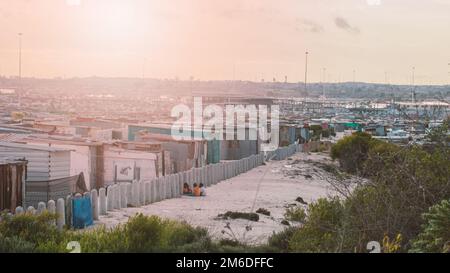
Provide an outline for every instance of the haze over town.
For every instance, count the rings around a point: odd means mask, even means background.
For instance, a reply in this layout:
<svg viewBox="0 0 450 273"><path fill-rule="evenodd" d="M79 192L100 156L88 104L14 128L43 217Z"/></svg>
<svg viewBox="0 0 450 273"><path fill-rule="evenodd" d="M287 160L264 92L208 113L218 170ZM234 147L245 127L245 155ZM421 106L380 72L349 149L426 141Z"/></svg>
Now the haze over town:
<svg viewBox="0 0 450 273"><path fill-rule="evenodd" d="M23 77L51 78L56 77L141 77L178 79L231 80L271 81L275 78L280 81L298 82L304 80L305 68L305 52L309 50L309 82L341 82L350 81L407 84L412 84L411 68L416 67L415 84L447 84L449 80L449 58L450 36L446 34L450 25L450 3L442 0L399 0L395 1L377 0L312 1L302 0L286 0L282 1L258 0L228 1L192 0L161 1L157 0L75 0L19 0L0 2L0 76L18 76L18 33L23 33Z"/></svg>

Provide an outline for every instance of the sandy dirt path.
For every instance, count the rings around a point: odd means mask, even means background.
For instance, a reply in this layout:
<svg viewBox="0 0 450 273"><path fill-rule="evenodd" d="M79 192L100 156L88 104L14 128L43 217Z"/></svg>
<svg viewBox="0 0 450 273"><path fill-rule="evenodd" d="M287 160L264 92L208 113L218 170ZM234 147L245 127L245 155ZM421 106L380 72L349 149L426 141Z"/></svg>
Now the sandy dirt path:
<svg viewBox="0 0 450 273"><path fill-rule="evenodd" d="M199 198L191 197L184 197L176 199L171 199L138 208L130 208L109 212L107 216L102 216L96 224L110 227L126 222L129 218L137 213L142 213L146 215L156 215L171 219L185 221L194 226L205 227L214 238L233 238L249 244L260 244L266 242L270 235L283 230L286 226L281 224L287 206L294 204L302 205L294 200L299 196L309 203L321 197L335 194L323 177L330 173L319 170L306 160L328 162L329 160L326 155L297 153L288 160L267 162L266 165L258 167L248 172L222 182L207 189L207 196ZM271 216L259 215L261 219L257 222L245 220L216 220L217 215L229 211L250 212L259 208L264 208L271 212ZM228 222L234 235L230 237L230 229L224 228ZM314 175L321 171L320 175ZM227 233L223 234L224 229Z"/></svg>

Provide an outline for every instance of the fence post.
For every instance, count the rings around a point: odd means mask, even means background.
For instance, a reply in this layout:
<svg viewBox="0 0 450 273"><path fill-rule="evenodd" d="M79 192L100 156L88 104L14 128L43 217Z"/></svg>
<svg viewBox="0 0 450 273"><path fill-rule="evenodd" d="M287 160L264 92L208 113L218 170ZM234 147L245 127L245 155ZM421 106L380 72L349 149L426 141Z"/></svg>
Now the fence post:
<svg viewBox="0 0 450 273"><path fill-rule="evenodd" d="M150 181L151 193L151 201L149 202L153 203L156 202L156 179L154 178Z"/></svg>
<svg viewBox="0 0 450 273"><path fill-rule="evenodd" d="M179 184L181 180L180 173L176 173L175 175L174 173L174 192L173 194L174 198L178 198L179 196Z"/></svg>
<svg viewBox="0 0 450 273"><path fill-rule="evenodd" d="M220 178L221 177L220 181L226 180L226 176L225 169L226 171L225 167L225 163L222 163L220 164L221 168L220 166L221 170L221 174Z"/></svg>
<svg viewBox="0 0 450 273"><path fill-rule="evenodd" d="M177 174L173 174L172 185L172 198L176 198L178 197L177 192L178 176Z"/></svg>
<svg viewBox="0 0 450 273"><path fill-rule="evenodd" d="M160 177L159 176L158 183L159 190L158 195L158 201L161 201L165 199L165 195L164 182L164 176Z"/></svg>
<svg viewBox="0 0 450 273"><path fill-rule="evenodd" d="M139 181L138 184L139 182L139 202L140 206L146 205L145 204L145 185L143 181Z"/></svg>
<svg viewBox="0 0 450 273"><path fill-rule="evenodd" d="M171 198L176 198L176 178L177 180L176 174L172 174L170 179L171 191Z"/></svg>
<svg viewBox="0 0 450 273"><path fill-rule="evenodd" d="M121 207L121 195L120 184L116 184L112 187L114 187L113 191L114 193L114 208L116 209L120 209Z"/></svg>
<svg viewBox="0 0 450 273"><path fill-rule="evenodd" d="M110 186L111 190L111 196L110 194L111 200L111 206L112 210L117 209L116 203L117 195L116 190L116 186L115 184Z"/></svg>
<svg viewBox="0 0 450 273"><path fill-rule="evenodd" d="M127 183L121 183L119 184L120 192L120 207L123 208L127 208L128 204L128 196L127 187L128 189Z"/></svg>
<svg viewBox="0 0 450 273"><path fill-rule="evenodd" d="M183 172L179 174L178 189L178 197L182 197L183 191L183 187L185 179L186 173L187 172Z"/></svg>
<svg viewBox="0 0 450 273"><path fill-rule="evenodd" d="M36 211L34 207L33 206L29 206L27 209L27 213L33 215L37 212Z"/></svg>
<svg viewBox="0 0 450 273"><path fill-rule="evenodd" d="M68 195L66 198L65 203L65 207L64 205L65 211L65 225L70 227L72 224L72 195Z"/></svg>
<svg viewBox="0 0 450 273"><path fill-rule="evenodd" d="M138 207L139 193L139 184L138 186L137 181L132 181L131 188L131 205L134 207Z"/></svg>
<svg viewBox="0 0 450 273"><path fill-rule="evenodd" d="M17 207L16 207L15 211L15 215L21 215L25 212L24 211L23 207L19 206Z"/></svg>
<svg viewBox="0 0 450 273"><path fill-rule="evenodd" d="M46 209L46 204L44 202L40 202L38 203L37 214L39 215L43 213Z"/></svg>
<svg viewBox="0 0 450 273"><path fill-rule="evenodd" d="M211 165L207 165L205 168L205 179L204 183L203 183L205 187L209 187L211 184L211 173L210 175L211 169Z"/></svg>
<svg viewBox="0 0 450 273"><path fill-rule="evenodd" d="M154 202L158 202L159 200L160 189L159 184L159 178L156 178L154 181L154 188L155 190L153 195L155 199L154 198Z"/></svg>
<svg viewBox="0 0 450 273"><path fill-rule="evenodd" d="M211 165L210 166L209 173L208 184L207 182L208 186L212 186L214 183L214 176L215 164Z"/></svg>
<svg viewBox="0 0 450 273"><path fill-rule="evenodd" d="M49 213L54 214L56 213L56 205L54 200L49 200L47 203L47 209ZM51 223L52 225L56 225L56 220L52 220Z"/></svg>
<svg viewBox="0 0 450 273"><path fill-rule="evenodd" d="M171 184L171 198L176 198L177 196L176 188L177 180L177 174L172 174L171 177L172 175Z"/></svg>
<svg viewBox="0 0 450 273"><path fill-rule="evenodd" d="M107 190L107 211L112 211L113 209L113 199L112 194L113 196L112 191L112 185L109 185L106 190Z"/></svg>
<svg viewBox="0 0 450 273"><path fill-rule="evenodd" d="M91 191L91 198L92 212L93 220L99 220L99 213L98 200L98 196L96 188Z"/></svg>
<svg viewBox="0 0 450 273"><path fill-rule="evenodd" d="M65 200L62 198L57 199L56 208L57 219L56 221L58 230L62 230L64 228L65 224Z"/></svg>
<svg viewBox="0 0 450 273"><path fill-rule="evenodd" d="M212 174L211 185L215 185L217 182L217 168L218 164L214 164L213 166L212 164L212 172L211 170Z"/></svg>
<svg viewBox="0 0 450 273"><path fill-rule="evenodd" d="M161 190L162 188L161 201L162 201L166 199L167 199L167 194L168 190L167 185L167 176L163 176L162 178L161 176Z"/></svg>
<svg viewBox="0 0 450 273"><path fill-rule="evenodd" d="M174 190L173 195L174 198L178 198L179 196L179 185L181 180L180 173L176 173L175 175L174 173L174 188L173 186Z"/></svg>
<svg viewBox="0 0 450 273"><path fill-rule="evenodd" d="M171 199L173 197L172 188L173 176L172 174L166 177L166 179L165 184L166 182L166 199Z"/></svg>
<svg viewBox="0 0 450 273"><path fill-rule="evenodd" d="M199 175L198 168L194 168L192 171L192 176L193 176L191 181L190 181L189 185L192 189L194 183L197 183Z"/></svg>
<svg viewBox="0 0 450 273"><path fill-rule="evenodd" d="M107 207L106 196L106 192L105 188L100 188L99 191L99 207L100 215L106 215L107 213Z"/></svg>
<svg viewBox="0 0 450 273"><path fill-rule="evenodd" d="M145 192L144 197L145 195L144 205L146 205L150 204L151 200L151 187L150 182L144 182L144 194Z"/></svg>
<svg viewBox="0 0 450 273"><path fill-rule="evenodd" d="M128 206L128 205L132 205L132 183L126 183L126 189L127 203L127 208Z"/></svg>
<svg viewBox="0 0 450 273"><path fill-rule="evenodd" d="M209 166L211 165L207 165L203 167L203 181L201 182L206 188L208 185L208 181L209 173L208 175L209 170Z"/></svg>

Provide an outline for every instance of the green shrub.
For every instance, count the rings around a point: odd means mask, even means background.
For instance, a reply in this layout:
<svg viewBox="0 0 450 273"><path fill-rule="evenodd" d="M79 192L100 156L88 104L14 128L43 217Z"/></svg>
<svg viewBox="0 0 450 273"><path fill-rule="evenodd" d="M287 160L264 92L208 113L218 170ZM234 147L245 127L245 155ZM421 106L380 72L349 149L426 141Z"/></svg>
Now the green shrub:
<svg viewBox="0 0 450 273"><path fill-rule="evenodd" d="M284 215L286 220L298 222L302 222L301 223L305 222L306 217L306 213L304 209L301 207L294 207L286 209L286 211Z"/></svg>
<svg viewBox="0 0 450 273"><path fill-rule="evenodd" d="M341 249L341 245L339 240L339 236L344 216L344 210L342 202L338 198L328 199L323 198L314 203L310 204L308 207L307 219L303 226L295 231L289 242L289 250L295 252L339 252Z"/></svg>
<svg viewBox="0 0 450 273"><path fill-rule="evenodd" d="M138 214L130 219L124 227L124 234L126 238L128 245L128 251L133 252L153 252L160 248L163 244L162 236L163 234L163 226L164 224L162 219L158 217L154 216L147 217L142 215L143 214Z"/></svg>
<svg viewBox="0 0 450 273"><path fill-rule="evenodd" d="M443 200L442 202L431 207L428 212L423 214L423 218L425 222L422 227L421 233L412 242L412 247L411 252L421 252L444 253L450 253L450 200Z"/></svg>
<svg viewBox="0 0 450 273"><path fill-rule="evenodd" d="M24 214L20 215L12 216L3 215L0 224L0 232L3 236L12 238L16 237L35 245L49 241L61 241L63 233L58 231L55 226L48 224L52 221L56 219L56 215L45 212L40 215L35 216L35 215Z"/></svg>
<svg viewBox="0 0 450 273"><path fill-rule="evenodd" d="M292 237L297 231L300 228L296 227L289 227L284 230L278 233L274 233L270 238L269 236L268 245L268 246L273 248L278 252L288 252L289 250L289 243Z"/></svg>
<svg viewBox="0 0 450 273"><path fill-rule="evenodd" d="M6 237L1 234L0 235L0 253L33 253L36 246L32 243L24 240L16 236L10 237Z"/></svg>

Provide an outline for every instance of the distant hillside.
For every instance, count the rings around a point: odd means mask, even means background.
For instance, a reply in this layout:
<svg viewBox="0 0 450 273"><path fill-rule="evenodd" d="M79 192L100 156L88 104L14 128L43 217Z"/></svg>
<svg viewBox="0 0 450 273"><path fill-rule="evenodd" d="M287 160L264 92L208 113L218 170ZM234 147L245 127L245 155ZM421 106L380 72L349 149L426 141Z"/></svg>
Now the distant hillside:
<svg viewBox="0 0 450 273"><path fill-rule="evenodd" d="M395 85L364 83L312 83L307 85L307 93L303 83L293 83L234 81L185 81L173 79L150 79L128 78L104 78L92 77L90 78L55 79L43 79L25 78L20 83L18 79L10 78L0 78L0 88L21 89L25 92L48 93L56 94L60 93L87 94L108 94L129 96L131 92L137 95L177 95L182 96L195 95L247 96L294 97L318 97L322 95L331 98L384 99L399 99L406 100L411 99L411 91L415 90L417 100L433 99L450 101L450 86L434 85L423 86Z"/></svg>

